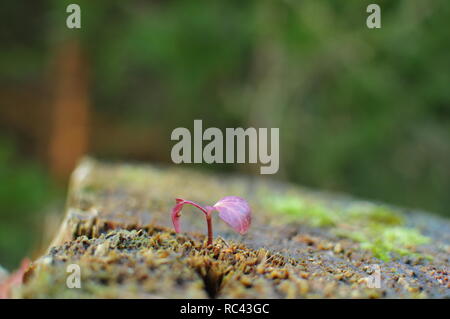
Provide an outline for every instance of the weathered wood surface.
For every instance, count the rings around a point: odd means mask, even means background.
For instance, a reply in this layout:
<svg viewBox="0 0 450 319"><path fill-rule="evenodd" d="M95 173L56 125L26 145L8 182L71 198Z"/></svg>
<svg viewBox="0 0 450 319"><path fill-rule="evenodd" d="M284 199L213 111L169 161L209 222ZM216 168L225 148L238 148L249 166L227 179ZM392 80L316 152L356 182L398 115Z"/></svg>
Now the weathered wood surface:
<svg viewBox="0 0 450 319"><path fill-rule="evenodd" d="M34 262L26 275L24 286L15 292L17 297L70 297L205 298L249 297L276 298L330 297L356 298L449 297L450 293L447 268L450 254L450 221L432 215L396 209L388 206L315 192L258 178L229 177L205 174L179 168L160 168L145 165L101 163L92 159L85 159L73 173L68 196L64 222L45 256ZM185 209L181 218L183 234L175 235L172 230L170 211L176 197L180 197L210 205L228 194L247 198L253 208L253 224L248 234L241 236L235 233L216 217L213 221L215 240L212 248L205 245L206 227L204 217L192 209ZM73 263L80 265L82 288L69 289L66 284L66 266ZM369 288L367 284L375 265L381 271L381 288ZM385 230L385 237L372 237Z"/></svg>

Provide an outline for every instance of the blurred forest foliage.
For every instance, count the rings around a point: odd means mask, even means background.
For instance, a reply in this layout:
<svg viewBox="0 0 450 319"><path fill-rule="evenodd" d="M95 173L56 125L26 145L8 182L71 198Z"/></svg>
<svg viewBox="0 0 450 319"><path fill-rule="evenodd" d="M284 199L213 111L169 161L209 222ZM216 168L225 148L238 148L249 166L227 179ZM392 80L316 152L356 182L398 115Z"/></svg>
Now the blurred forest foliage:
<svg viewBox="0 0 450 319"><path fill-rule="evenodd" d="M178 126L192 128L194 119L203 119L204 127L280 127L280 171L277 178L321 189L350 193L354 195L437 212L449 216L450 198L450 3L446 0L422 0L376 1L382 8L382 29L371 30L366 27L366 6L374 1L295 0L199 1L172 0L168 1L76 1L82 7L82 27L79 31L66 29L66 6L74 1L36 0L31 2L9 1L2 4L0 19L7 26L0 29L0 137L0 172L2 179L0 186L0 264L17 263L16 248L23 252L31 243L24 224L28 217L38 213L53 198L55 179L53 158L72 157L69 169L78 158L70 152L71 145L78 145L78 150L106 158L145 160L170 163L170 132ZM60 83L75 83L71 92L59 95L63 101L86 95L79 103L80 126L86 133L73 134L69 124L53 125L45 110L56 93L52 90ZM73 58L88 72L69 74L61 65ZM211 169L251 173L256 171L252 167L221 165ZM81 52L80 57L68 57L64 47ZM51 141L67 132L69 137L55 143ZM67 115L68 123L76 123L76 116ZM76 78L79 82L64 82L64 77ZM67 146L54 152L53 144ZM15 151L20 160L10 160ZM88 142L76 142L76 136Z"/></svg>

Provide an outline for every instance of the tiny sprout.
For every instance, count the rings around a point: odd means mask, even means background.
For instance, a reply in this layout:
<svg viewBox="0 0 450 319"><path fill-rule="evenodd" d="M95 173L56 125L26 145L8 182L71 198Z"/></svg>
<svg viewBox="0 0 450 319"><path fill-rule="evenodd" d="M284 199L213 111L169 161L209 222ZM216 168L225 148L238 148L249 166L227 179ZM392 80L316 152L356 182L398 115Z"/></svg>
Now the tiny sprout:
<svg viewBox="0 0 450 319"><path fill-rule="evenodd" d="M242 198L235 196L227 196L218 201L214 206L206 206L205 208L193 202L178 198L176 200L176 204L172 210L172 221L176 232L178 233L181 231L180 222L181 211L184 204L189 204L198 208L205 214L208 230L208 245L211 245L213 239L212 220L211 215L214 210L218 211L219 217L227 223L233 229L241 234L246 233L251 223L251 210L249 204Z"/></svg>

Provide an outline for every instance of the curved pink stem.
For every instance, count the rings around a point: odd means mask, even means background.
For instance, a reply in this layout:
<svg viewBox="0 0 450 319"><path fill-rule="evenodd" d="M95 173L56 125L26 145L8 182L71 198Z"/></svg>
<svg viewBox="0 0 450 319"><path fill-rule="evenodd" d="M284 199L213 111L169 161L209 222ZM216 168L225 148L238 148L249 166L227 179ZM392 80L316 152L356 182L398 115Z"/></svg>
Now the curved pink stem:
<svg viewBox="0 0 450 319"><path fill-rule="evenodd" d="M172 213L172 219L175 229L176 232L180 232L180 226L179 219L181 215L181 210L184 204L188 204L193 206L201 210L205 215L207 223L208 231L208 245L212 244L213 237L212 222L211 213L213 209L210 206L206 209L192 201L187 201L182 199L176 198L177 205L173 208Z"/></svg>
<svg viewBox="0 0 450 319"><path fill-rule="evenodd" d="M198 208L199 209L206 215L208 215L208 211L201 206L195 203L195 202L183 200L182 204L189 204L193 206Z"/></svg>

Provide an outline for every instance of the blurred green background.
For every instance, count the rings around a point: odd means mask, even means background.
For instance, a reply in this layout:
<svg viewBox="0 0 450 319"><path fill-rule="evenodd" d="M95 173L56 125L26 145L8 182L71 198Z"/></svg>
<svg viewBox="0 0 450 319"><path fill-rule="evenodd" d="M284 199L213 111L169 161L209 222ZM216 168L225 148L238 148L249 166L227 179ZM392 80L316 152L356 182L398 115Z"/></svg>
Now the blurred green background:
<svg viewBox="0 0 450 319"><path fill-rule="evenodd" d="M55 204L60 215L68 176L78 159L86 153L103 158L170 163L170 132L177 127L192 128L194 119L203 119L204 127L280 127L280 170L275 178L325 190L349 193L358 196L426 210L450 216L450 3L446 0L417 0L375 1L381 6L382 28L370 30L366 26L366 6L374 1L295 0L199 1L113 1L109 0L77 1L36 0L3 2L0 13L0 95L0 264L11 268L35 248L45 215ZM81 6L82 29L69 31L66 26L66 6L74 1ZM227 164L200 168L257 175L258 170L251 166Z"/></svg>

